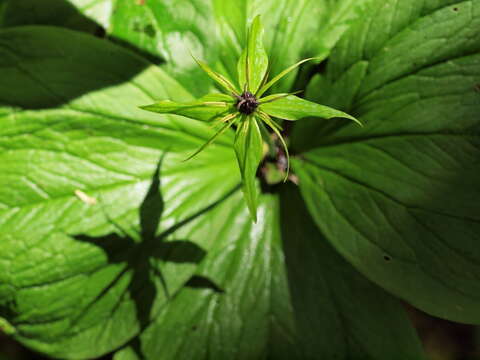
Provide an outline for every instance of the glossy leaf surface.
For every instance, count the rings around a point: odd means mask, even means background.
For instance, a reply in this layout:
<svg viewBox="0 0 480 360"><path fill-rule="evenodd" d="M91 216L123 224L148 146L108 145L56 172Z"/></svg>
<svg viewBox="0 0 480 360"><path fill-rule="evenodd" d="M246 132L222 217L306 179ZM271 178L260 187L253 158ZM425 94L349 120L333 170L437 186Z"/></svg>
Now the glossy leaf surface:
<svg viewBox="0 0 480 360"><path fill-rule="evenodd" d="M420 347L399 303L380 287L430 313L458 321L479 323L479 179L480 0L258 1L73 1L80 13L104 25L109 38L133 49L137 54L103 40L56 28L28 27L0 31L0 222L0 329L34 349L59 358L90 359L120 348L115 360L200 358L297 359L423 359ZM181 162L212 137L215 130L203 122L223 114L215 107L200 111L190 92L204 95L213 82L199 71L189 52L222 70L235 82L237 61L254 15L261 14L265 22L267 47L273 59L273 75L306 56L326 56L363 5L369 10L336 47L322 76L318 76L308 90L308 101L293 96L263 104L272 116L292 120L313 116L345 116L317 102L351 113L366 125L363 129L349 120L295 122L291 139L296 151L294 167L308 212L298 193L282 184L262 195L255 172L264 150L255 120L238 123L237 137L229 130L191 162ZM137 108L168 97L172 102L156 104L158 112L178 112L174 115L148 113ZM272 90L292 91L293 73ZM244 204L234 145L250 210ZM45 23L82 29L47 17ZM201 102L226 100L222 94ZM16 25L41 22L27 18ZM257 224L250 221L258 206ZM145 57L161 66L152 66Z"/></svg>
<svg viewBox="0 0 480 360"><path fill-rule="evenodd" d="M163 304L188 280L207 251L211 238L210 229L217 228L214 205L226 198L240 183L231 146L234 137L226 135L197 158L195 170L181 161L214 133L210 128L197 121L148 113L138 109L139 105L150 102L154 94L188 101L192 98L180 85L156 68L128 51L82 34L56 28L26 27L1 31L0 42L10 44L1 50L2 104L0 112L3 124L0 137L0 225L2 232L0 243L0 316L16 339L33 348L60 358L92 358L112 350L129 340L152 318Z"/></svg>
<svg viewBox="0 0 480 360"><path fill-rule="evenodd" d="M210 64L217 62L216 70L228 73L231 81L237 79L237 61L247 40L247 29L256 15L261 15L266 29L265 37L267 50L272 60L272 73L277 74L284 69L304 58L316 56L324 59L343 33L347 30L353 20L359 16L367 0L251 0L247 1L201 0L180 0L173 2L162 0L140 0L124 1L102 0L91 1L79 0L48 0L52 5L48 7L40 6L38 0L17 0L24 5L16 10L27 8L35 9L14 16L23 20L20 24L50 24L70 27L70 23L62 25L59 17L52 17L52 8L65 8L67 4L75 6L79 13L75 22L83 18L96 23L105 29L107 36L120 44L132 48L156 63L161 63L164 69L193 93L197 95L203 95L208 92L211 85L207 78L196 65L189 53ZM274 92L289 91L294 78L293 73L275 87Z"/></svg>
<svg viewBox="0 0 480 360"><path fill-rule="evenodd" d="M480 205L479 178L479 122L480 100L477 85L480 74L480 42L477 35L480 24L480 2L475 0L456 3L449 1L426 2L406 1L394 7L394 1L377 1L372 3L370 11L373 27L366 21L355 26L334 52L325 80L319 83L318 98L325 94L333 107L343 103L345 109L361 119L366 128L345 125L334 131L317 127L313 122L296 128L297 145L313 149L305 153L303 159L294 162L304 197L318 225L332 244L365 275L388 290L429 313L456 321L480 323L478 279L480 275L478 243ZM414 46L421 33L422 46ZM391 30L386 35L379 28Z"/></svg>
<svg viewBox="0 0 480 360"><path fill-rule="evenodd" d="M238 210L239 196L228 201L230 217L225 227L231 235L227 241L213 248L202 264L196 275L149 327L130 345L116 354L114 360L139 360L144 356L149 359L208 359L241 358L258 359L267 357L277 359L347 359L358 358L383 360L387 357L400 360L423 360L420 346L398 302L361 276L332 249L318 231L308 214L297 190L289 188L282 192L281 197L261 195L259 202L259 221L253 225L247 212Z"/></svg>

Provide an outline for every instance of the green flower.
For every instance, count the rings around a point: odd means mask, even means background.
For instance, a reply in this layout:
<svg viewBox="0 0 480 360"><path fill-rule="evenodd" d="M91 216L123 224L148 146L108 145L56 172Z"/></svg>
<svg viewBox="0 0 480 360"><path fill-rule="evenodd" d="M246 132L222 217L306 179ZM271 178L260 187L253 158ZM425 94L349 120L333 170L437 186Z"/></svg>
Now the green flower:
<svg viewBox="0 0 480 360"><path fill-rule="evenodd" d="M267 54L263 45L263 29L259 15L254 20L249 31L247 44L238 62L238 87L222 75L212 70L207 64L195 59L198 64L219 86L225 90L225 94L219 93L209 94L194 102L179 103L166 100L140 107L151 112L175 114L206 122L210 122L221 125L219 130L201 147L185 160L189 160L211 144L215 139L235 124L236 132L234 147L243 182L243 189L248 207L254 221L256 221L257 195L257 189L255 180L257 169L263 157L263 148L262 131L265 125L275 133L281 142L287 156L287 168L285 181L288 177L289 159L288 147L281 133L282 127L271 117L283 120L295 121L308 117L317 117L327 119L338 117L350 119L360 124L357 119L341 111L305 100L289 93L283 93L263 96L271 87L286 75L302 64L315 58L305 59L289 67L269 81L269 63Z"/></svg>

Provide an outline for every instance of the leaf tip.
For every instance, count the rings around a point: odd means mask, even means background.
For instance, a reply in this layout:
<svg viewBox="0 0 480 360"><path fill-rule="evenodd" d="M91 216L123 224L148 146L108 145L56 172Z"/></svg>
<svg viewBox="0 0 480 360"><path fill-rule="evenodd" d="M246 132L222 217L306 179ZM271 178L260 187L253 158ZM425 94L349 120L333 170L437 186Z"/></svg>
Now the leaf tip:
<svg viewBox="0 0 480 360"><path fill-rule="evenodd" d="M252 27L253 25L253 24L260 25L261 25L261 15L259 14L257 14L254 18L252 22Z"/></svg>
<svg viewBox="0 0 480 360"><path fill-rule="evenodd" d="M17 331L15 327L5 319L0 317L0 331L1 331L7 335L14 335Z"/></svg>
<svg viewBox="0 0 480 360"><path fill-rule="evenodd" d="M198 59L193 55L192 51L188 48L187 47L188 52L190 55L195 61L196 62L198 63Z"/></svg>
<svg viewBox="0 0 480 360"><path fill-rule="evenodd" d="M364 124L359 120L352 116L348 117L361 127L363 128L364 126Z"/></svg>
<svg viewBox="0 0 480 360"><path fill-rule="evenodd" d="M208 73L206 68L205 70L205 67L207 64L195 57L192 52L188 49L190 55L198 66L204 71Z"/></svg>
<svg viewBox="0 0 480 360"><path fill-rule="evenodd" d="M257 221L257 202L255 198L253 199L248 197L248 194L247 194L244 189L245 201L246 199L246 205L248 209L248 211L253 222L256 223Z"/></svg>
<svg viewBox="0 0 480 360"><path fill-rule="evenodd" d="M257 217L257 205L256 200L253 200L248 198L246 193L244 192L246 203L247 208L253 223L256 223L258 218Z"/></svg>

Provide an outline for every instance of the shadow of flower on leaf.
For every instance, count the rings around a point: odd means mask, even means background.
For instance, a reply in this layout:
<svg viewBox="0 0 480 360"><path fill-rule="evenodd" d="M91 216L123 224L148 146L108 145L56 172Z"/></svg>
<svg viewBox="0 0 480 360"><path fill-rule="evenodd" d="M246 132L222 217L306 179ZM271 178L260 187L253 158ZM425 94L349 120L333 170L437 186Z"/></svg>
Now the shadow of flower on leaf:
<svg viewBox="0 0 480 360"><path fill-rule="evenodd" d="M190 218L158 235L157 231L164 209L164 202L160 190L160 171L165 153L163 154L153 175L149 189L139 209L140 223L140 231L126 231L105 213L108 220L119 232L97 237L93 237L86 235L73 235L76 240L89 243L101 248L108 258L108 264L123 264L123 268L115 277L108 286L103 289L77 319L89 311L92 306L118 285L127 274L131 273L131 280L126 290L135 304L138 321L141 329L145 328L149 323L153 315L152 311L157 294L157 288L155 284L155 278L160 280L166 299L170 299L172 295L169 290L164 276L161 270L161 263L171 262L176 263L191 263L196 264L200 263L206 254L205 250L193 242L186 240L173 240L165 241L166 237L171 234L183 224L191 219ZM111 309L113 314L121 304L123 294L119 298L117 304Z"/></svg>

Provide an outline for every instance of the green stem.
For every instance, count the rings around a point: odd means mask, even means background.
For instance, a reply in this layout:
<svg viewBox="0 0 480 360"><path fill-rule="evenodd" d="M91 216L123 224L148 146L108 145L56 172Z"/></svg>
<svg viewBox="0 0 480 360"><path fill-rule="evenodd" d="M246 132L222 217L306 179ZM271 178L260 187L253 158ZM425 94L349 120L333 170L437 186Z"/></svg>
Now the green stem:
<svg viewBox="0 0 480 360"><path fill-rule="evenodd" d="M277 153L276 149L276 145L273 139L272 138L270 133L266 128L262 120L258 122L261 131L262 137L267 144L269 148L268 155L270 157L275 158Z"/></svg>

